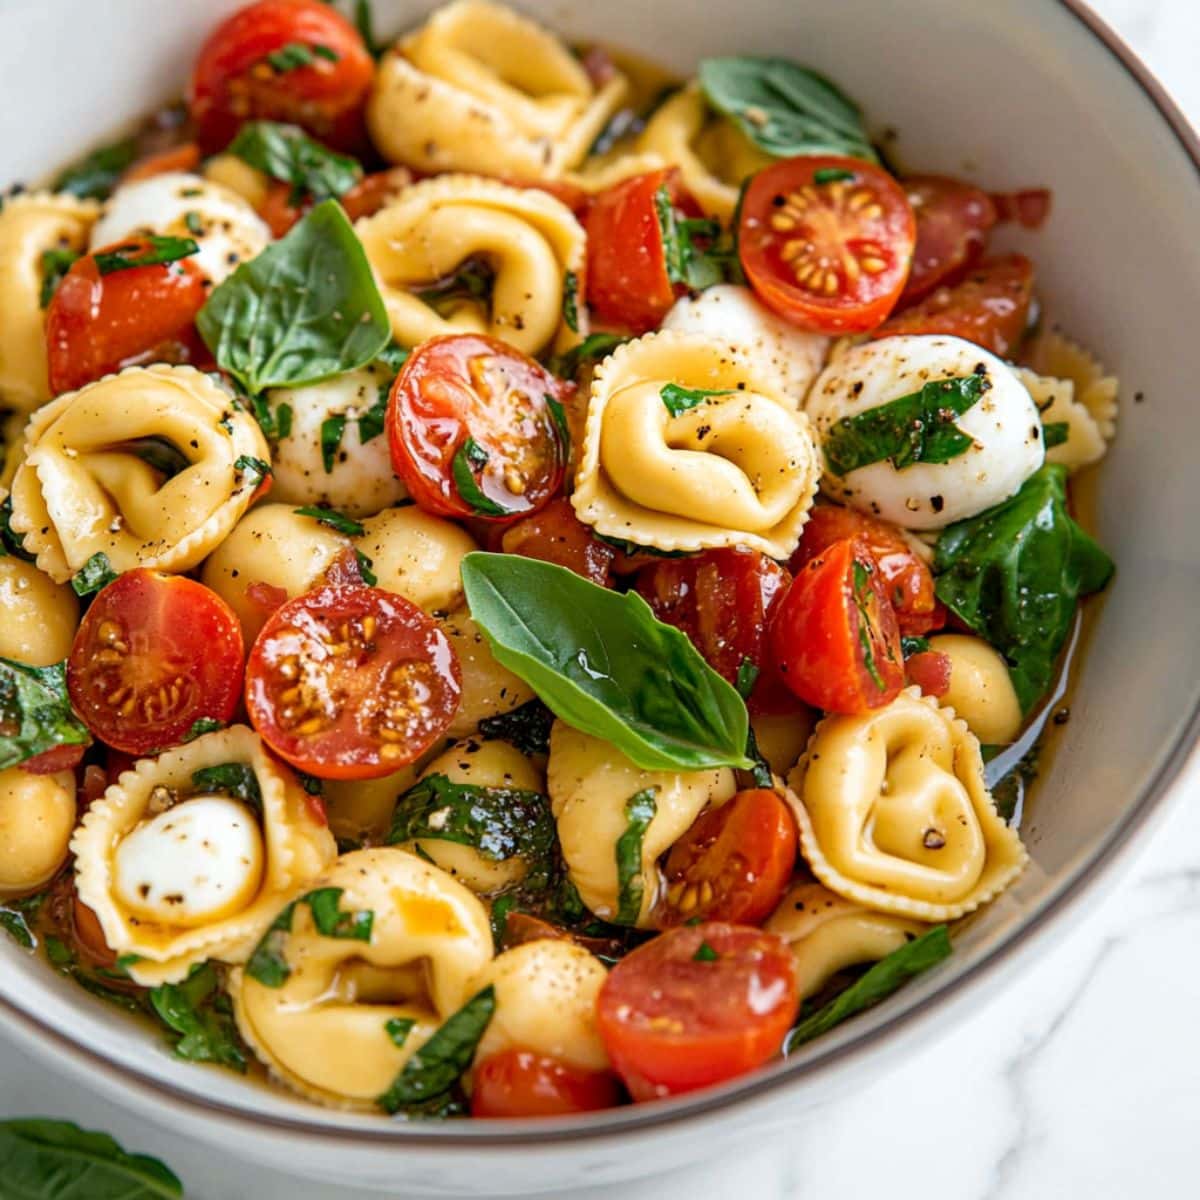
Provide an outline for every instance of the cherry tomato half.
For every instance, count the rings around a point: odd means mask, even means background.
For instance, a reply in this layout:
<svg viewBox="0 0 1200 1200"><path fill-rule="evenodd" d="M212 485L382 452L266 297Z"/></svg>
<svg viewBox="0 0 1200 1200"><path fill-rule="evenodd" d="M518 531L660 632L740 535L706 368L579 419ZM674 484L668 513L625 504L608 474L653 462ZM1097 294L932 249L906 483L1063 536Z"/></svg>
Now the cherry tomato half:
<svg viewBox="0 0 1200 1200"><path fill-rule="evenodd" d="M915 218L903 188L881 168L855 159L830 156L806 156L780 161L755 175L744 194L738 231L739 255L752 288L769 307L801 328L829 334L867 331L879 325L896 305L908 275L916 237Z"/></svg>
<svg viewBox="0 0 1200 1200"><path fill-rule="evenodd" d="M903 183L916 218L916 241L911 270L899 302L901 307L921 300L937 287L956 283L983 253L989 231L997 221L996 207L987 193L971 185L941 176L920 176L906 179Z"/></svg>
<svg viewBox="0 0 1200 1200"><path fill-rule="evenodd" d="M673 928L632 951L613 968L601 990L597 1006L597 1024L610 1059L635 1100L644 1101L717 1084L757 1068L776 1054L799 1009L792 955L781 939L752 927L712 922Z"/></svg>
<svg viewBox="0 0 1200 1200"><path fill-rule="evenodd" d="M798 838L796 823L786 803L771 789L753 789L740 792L723 805L705 811L672 847L665 862L666 896L656 915L663 926L671 926L695 919L758 924L775 909L789 882L797 854Z"/></svg>
<svg viewBox="0 0 1200 1200"><path fill-rule="evenodd" d="M495 521L533 513L549 502L561 489L566 466L565 441L558 422L571 386L504 342L483 335L463 334L431 338L413 351L392 386L386 419L393 466L418 505L434 515Z"/></svg>
<svg viewBox="0 0 1200 1200"><path fill-rule="evenodd" d="M373 62L354 26L332 6L316 0L259 0L233 13L213 32L200 51L191 79L188 102L201 147L211 153L227 146L244 120L259 118L299 124L321 140L342 149L356 149L364 142L363 108L374 70Z"/></svg>
<svg viewBox="0 0 1200 1200"><path fill-rule="evenodd" d="M252 725L278 755L304 772L333 780L379 778L416 759L444 733L458 706L461 692L460 668L454 650L439 626L414 604L399 596L376 588L357 586L323 586L288 602L270 616L251 649L246 676L246 703Z"/></svg>
<svg viewBox="0 0 1200 1200"><path fill-rule="evenodd" d="M821 504L813 508L789 567L795 573L833 544L844 539L856 537L867 546L878 568L902 635L917 636L945 626L947 611L936 598L932 573L927 564L915 553L898 528L884 521L845 507Z"/></svg>
<svg viewBox="0 0 1200 1200"><path fill-rule="evenodd" d="M906 675L908 682L917 685L924 694L940 698L948 692L951 680L952 662L949 656L944 653L930 650L918 652L905 660Z"/></svg>
<svg viewBox="0 0 1200 1200"><path fill-rule="evenodd" d="M984 347L1000 357L1008 357L1025 332L1033 293L1034 273L1032 263L1022 255L1011 255L984 261L970 271L963 281L952 287L939 287L918 304L891 318L873 334L876 338L907 334L942 334L960 337Z"/></svg>
<svg viewBox="0 0 1200 1200"><path fill-rule="evenodd" d="M243 645L240 625L234 612L215 592L188 578L137 568L124 573L98 593L78 628L67 663L67 684L72 706L93 734L112 747L132 755L141 755L180 744L195 722L203 717L228 722L236 710L242 682Z"/></svg>
<svg viewBox="0 0 1200 1200"><path fill-rule="evenodd" d="M395 166L382 171L368 174L340 198L340 202L348 218L353 221L376 214L420 177L405 166Z"/></svg>
<svg viewBox="0 0 1200 1200"><path fill-rule="evenodd" d="M503 552L547 561L566 567L592 582L606 587L612 584L611 566L616 552L595 537L590 528L579 520L569 500L560 497L533 515L519 520L504 531L500 546Z"/></svg>
<svg viewBox="0 0 1200 1200"><path fill-rule="evenodd" d="M471 1116L476 1117L509 1118L557 1116L609 1108L619 1104L620 1092L616 1077L609 1072L581 1069L551 1056L514 1048L488 1056L475 1066L472 1073Z"/></svg>
<svg viewBox="0 0 1200 1200"><path fill-rule="evenodd" d="M777 609L771 628L774 650L785 683L802 701L829 712L859 714L892 701L905 682L898 624L880 572L866 544L853 538L835 542L801 569Z"/></svg>
<svg viewBox="0 0 1200 1200"><path fill-rule="evenodd" d="M165 264L131 267L101 274L95 256L118 248L113 245L79 258L64 275L52 297L45 320L49 383L54 395L70 391L127 366L156 361L200 362L208 356L194 325L194 319L207 298L205 278L191 257ZM125 258L134 259L152 248L148 241L134 238L119 244Z"/></svg>

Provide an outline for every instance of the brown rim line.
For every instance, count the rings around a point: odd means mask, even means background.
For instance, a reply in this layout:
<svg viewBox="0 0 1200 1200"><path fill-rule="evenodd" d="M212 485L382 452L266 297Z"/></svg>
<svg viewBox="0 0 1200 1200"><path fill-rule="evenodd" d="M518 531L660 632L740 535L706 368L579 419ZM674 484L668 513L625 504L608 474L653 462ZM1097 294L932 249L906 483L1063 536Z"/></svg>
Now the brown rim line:
<svg viewBox="0 0 1200 1200"><path fill-rule="evenodd" d="M895 1010L855 1036L848 1036L789 1065L785 1060L736 1082L689 1097L611 1110L607 1115L580 1119L468 1122L433 1128L380 1120L377 1128L345 1129L306 1119L268 1116L246 1107L217 1103L102 1057L0 996L0 1010L25 1028L27 1035L56 1044L74 1058L90 1061L107 1073L123 1076L140 1092L152 1092L207 1119L262 1126L344 1146L367 1144L376 1150L389 1145L402 1152L409 1147L478 1149L597 1141L633 1133L642 1134L708 1115L747 1107L784 1088L813 1084L835 1067L856 1061L902 1030L910 1030L926 1020L966 1011L962 1001L973 985L994 974L1000 965L1032 951L1059 917L1066 913L1101 872L1110 870L1135 837L1164 811L1164 802L1192 758L1200 766L1200 704L1131 809L1114 826L1091 858L1076 869L1035 911L964 972L921 999L895 1002ZM1134 81L1167 124L1200 177L1200 138L1170 96L1137 55L1083 0L1055 0L1103 46Z"/></svg>

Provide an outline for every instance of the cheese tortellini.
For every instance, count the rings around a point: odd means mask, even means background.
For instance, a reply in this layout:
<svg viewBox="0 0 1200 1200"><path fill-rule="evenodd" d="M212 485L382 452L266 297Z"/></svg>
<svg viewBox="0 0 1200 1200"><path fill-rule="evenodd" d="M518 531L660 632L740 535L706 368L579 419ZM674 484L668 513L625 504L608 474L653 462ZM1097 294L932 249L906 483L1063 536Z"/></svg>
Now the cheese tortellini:
<svg viewBox="0 0 1200 1200"><path fill-rule="evenodd" d="M0 900L33 892L51 879L66 859L76 816L75 776L71 770L48 774L34 774L14 765L0 772Z"/></svg>
<svg viewBox="0 0 1200 1200"><path fill-rule="evenodd" d="M288 931L281 931L275 950L283 962L283 983L274 987L239 968L228 982L241 1034L274 1076L305 1097L335 1107L370 1111L410 1058L446 1020L474 994L473 982L493 956L492 935L483 903L446 873L399 848L374 848L345 854L320 878L286 898L296 901ZM302 896L323 889L336 889L340 912L371 915L367 939L322 935Z"/></svg>
<svg viewBox="0 0 1200 1200"><path fill-rule="evenodd" d="M50 398L45 333L45 314L41 301L44 271L43 256L50 251L83 252L100 207L93 201L77 199L69 194L40 192L6 197L0 215L0 407L28 413Z"/></svg>
<svg viewBox="0 0 1200 1200"><path fill-rule="evenodd" d="M1002 656L981 638L959 634L943 634L929 639L930 650L946 655L950 663L949 686L940 701L964 721L981 743L995 745L1007 744L1015 739L1023 723L1021 707L1007 666Z"/></svg>
<svg viewBox="0 0 1200 1200"><path fill-rule="evenodd" d="M777 558L786 558L798 544L821 473L808 421L781 389L776 374L764 371L723 343L698 334L662 332L620 346L594 370L585 441L572 502L578 516L600 534L663 550L695 550L743 544Z"/></svg>
<svg viewBox="0 0 1200 1200"><path fill-rule="evenodd" d="M1030 394L1039 412L1043 426L1045 440L1050 441L1052 430L1057 435L1047 447L1045 455L1046 462L1061 464L1072 472L1099 461L1106 452L1107 444L1099 423L1086 406L1075 398L1075 384L1071 379L1042 376L1026 368L1018 368L1017 373Z"/></svg>
<svg viewBox="0 0 1200 1200"><path fill-rule="evenodd" d="M133 765L87 810L72 840L78 896L95 914L109 946L120 955L137 955L128 973L145 987L184 978L192 966L209 958L233 963L244 961L281 907L286 893L318 875L336 856L335 841L291 771L268 756L255 732L235 725ZM245 768L257 784L258 798L251 801L217 791L214 767Z"/></svg>
<svg viewBox="0 0 1200 1200"><path fill-rule="evenodd" d="M480 0L458 0L433 13L426 24L394 46L381 61L368 102L367 121L374 143L389 160L429 173L468 171L526 181L556 178L581 161L607 121L626 98L630 86L619 71L601 85L594 84L580 61L562 41L534 21L504 6Z"/></svg>
<svg viewBox="0 0 1200 1200"><path fill-rule="evenodd" d="M447 613L461 606L464 599L460 570L462 558L477 548L471 536L457 524L427 513L413 504L404 507L387 509L363 521L363 534L356 539L357 548L370 559L379 587L403 596L429 613Z"/></svg>
<svg viewBox="0 0 1200 1200"><path fill-rule="evenodd" d="M1028 856L1016 832L1003 822L985 785L979 742L961 719L910 687L885 706L862 715L827 716L816 728L805 757L789 777L804 856L818 879L834 893L873 909L930 922L953 920L977 909L1003 891L1023 869Z"/></svg>
<svg viewBox="0 0 1200 1200"><path fill-rule="evenodd" d="M586 309L582 302L587 240L582 227L565 204L537 189L520 189L479 177L460 175L427 180L410 187L378 213L357 222L356 230L378 281L397 342L409 346L438 335L472 332L495 336L531 356L549 349L564 350L586 332ZM490 298L466 295L447 298L436 307L430 295L464 268L481 265L490 273ZM572 305L576 313L572 328L563 311Z"/></svg>
<svg viewBox="0 0 1200 1200"><path fill-rule="evenodd" d="M11 555L0 556L0 610L4 615L0 628L0 656L34 666L49 666L66 658L70 651L79 618L79 602L71 588L53 581L33 565Z"/></svg>
<svg viewBox="0 0 1200 1200"><path fill-rule="evenodd" d="M661 882L658 860L693 823L706 806L723 804L737 789L733 771L727 768L688 772L642 771L611 745L558 721L552 727L547 781L564 860L571 880L589 909L609 921L619 912L621 883L615 845L630 825L627 804L637 793L652 792L655 812L641 839L641 902L636 921L638 928L651 927L651 913Z"/></svg>
<svg viewBox="0 0 1200 1200"><path fill-rule="evenodd" d="M267 445L254 418L234 407L230 395L204 374L190 367L158 365L125 369L58 398L35 413L26 430L26 455L14 478L12 524L41 569L58 582L66 582L93 556L102 552L116 572L142 567L181 572L196 566L227 535L250 504L262 479L257 466L268 459ZM165 443L180 457L180 469L169 476L141 456L140 449Z"/></svg>

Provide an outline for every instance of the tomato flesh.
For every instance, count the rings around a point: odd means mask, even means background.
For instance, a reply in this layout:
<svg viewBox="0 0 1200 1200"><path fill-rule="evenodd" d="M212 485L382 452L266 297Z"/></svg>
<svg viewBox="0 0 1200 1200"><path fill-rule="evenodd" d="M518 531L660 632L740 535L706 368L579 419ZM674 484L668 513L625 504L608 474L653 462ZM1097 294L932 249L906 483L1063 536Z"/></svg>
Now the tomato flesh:
<svg viewBox="0 0 1200 1200"><path fill-rule="evenodd" d="M584 1070L551 1056L517 1048L512 1048L489 1056L475 1066L472 1073L471 1116L476 1117L504 1118L557 1116L609 1108L619 1103L620 1093L616 1079L610 1072Z"/></svg>
<svg viewBox="0 0 1200 1200"><path fill-rule="evenodd" d="M774 910L788 885L796 859L798 840L795 821L786 803L771 789L753 789L740 792L723 805L705 811L672 847L665 862L666 894L657 916L664 927L695 919L752 924L760 923Z"/></svg>
<svg viewBox="0 0 1200 1200"><path fill-rule="evenodd" d="M348 218L353 221L376 214L399 195L419 177L407 167L396 166L386 170L369 174L341 197L340 202Z"/></svg>
<svg viewBox="0 0 1200 1200"><path fill-rule="evenodd" d="M673 928L632 951L613 968L601 990L597 1006L597 1024L612 1064L635 1100L644 1101L715 1085L757 1068L776 1054L797 1014L798 998L792 956L781 939L749 926L713 922Z"/></svg>
<svg viewBox="0 0 1200 1200"><path fill-rule="evenodd" d="M501 546L502 552L534 558L564 566L592 582L607 587L612 585L612 562L616 552L594 537L590 528L578 519L569 500L560 497L535 514L513 524L504 531Z"/></svg>
<svg viewBox="0 0 1200 1200"><path fill-rule="evenodd" d="M799 327L828 334L866 331L878 326L895 306L907 279L916 237L915 217L902 187L879 167L855 159L830 156L804 156L779 162L755 174L744 195L738 229L739 254L749 282L764 303Z"/></svg>
<svg viewBox="0 0 1200 1200"><path fill-rule="evenodd" d="M139 569L125 572L98 593L77 631L67 663L67 687L73 707L90 731L106 744L131 755L142 755L180 744L195 722L203 717L228 722L236 711L242 683L243 643L237 616L215 592L188 578Z"/></svg>
<svg viewBox="0 0 1200 1200"><path fill-rule="evenodd" d="M952 664L949 655L935 651L923 651L910 656L905 663L906 675L909 682L918 686L924 694L940 698L949 691Z"/></svg>
<svg viewBox="0 0 1200 1200"><path fill-rule="evenodd" d="M70 391L127 366L156 361L183 363L206 361L207 353L193 323L207 296L205 278L191 257L164 264L127 268L101 275L95 256L117 248L113 245L79 258L64 275L51 299L46 318L47 363L50 388L55 395ZM150 242L136 238L118 244L131 259L150 249Z"/></svg>
<svg viewBox="0 0 1200 1200"><path fill-rule="evenodd" d="M364 779L381 777L420 757L445 732L457 708L461 692L461 672L452 646L437 624L409 600L377 588L333 585L315 589L281 606L268 619L251 650L246 673L246 704L253 727L279 756L306 773L333 779Z"/></svg>
<svg viewBox="0 0 1200 1200"><path fill-rule="evenodd" d="M472 333L431 338L415 349L396 378L390 394L386 420L393 466L419 507L435 515L503 522L541 509L561 490L566 467L566 447L550 402L565 406L572 388L525 355L495 338ZM471 490L464 495L463 472Z"/></svg>
<svg viewBox="0 0 1200 1200"><path fill-rule="evenodd" d="M802 568L778 607L771 628L772 641L784 682L802 701L829 712L862 713L889 703L904 685L904 671L897 620L877 566L866 545L855 537L834 543Z"/></svg>
<svg viewBox="0 0 1200 1200"><path fill-rule="evenodd" d="M905 179L904 186L916 217L916 241L910 273L899 302L900 307L919 301L936 288L958 282L984 251L988 233L997 221L997 208L987 193L971 185L940 176L920 176Z"/></svg>

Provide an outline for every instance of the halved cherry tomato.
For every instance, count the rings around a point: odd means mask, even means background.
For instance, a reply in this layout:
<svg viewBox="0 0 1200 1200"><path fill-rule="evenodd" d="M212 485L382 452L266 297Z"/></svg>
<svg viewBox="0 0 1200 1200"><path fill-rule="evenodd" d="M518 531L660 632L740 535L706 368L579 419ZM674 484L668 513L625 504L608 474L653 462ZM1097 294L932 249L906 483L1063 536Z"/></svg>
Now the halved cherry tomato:
<svg viewBox="0 0 1200 1200"><path fill-rule="evenodd" d="M306 773L333 779L380 778L417 758L443 735L459 704L462 676L454 649L438 625L414 604L399 596L376 588L359 586L324 586L287 602L268 619L251 650L246 673L246 703L252 725L279 756Z"/></svg>
<svg viewBox="0 0 1200 1200"><path fill-rule="evenodd" d="M87 747L82 745L64 745L58 746L27 759L19 764L21 770L31 774L52 774L66 770L74 770L82 760Z"/></svg>
<svg viewBox="0 0 1200 1200"><path fill-rule="evenodd" d="M784 682L800 699L827 712L861 713L891 702L905 682L898 624L879 570L866 544L855 537L835 542L800 570L776 611L771 627L772 643Z"/></svg>
<svg viewBox="0 0 1200 1200"><path fill-rule="evenodd" d="M878 326L894 308L907 279L916 239L915 218L903 188L881 168L855 159L830 156L804 156L778 162L755 175L744 194L738 231L739 256L752 288L769 307L799 327L827 334L866 331Z"/></svg>
<svg viewBox="0 0 1200 1200"><path fill-rule="evenodd" d="M1022 255L1014 254L984 261L970 271L964 280L953 287L939 287L920 303L891 318L872 334L876 338L909 334L940 334L956 336L974 342L1001 357L1008 357L1025 332L1033 291L1034 276L1032 263Z"/></svg>
<svg viewBox="0 0 1200 1200"><path fill-rule="evenodd" d="M617 1105L620 1100L620 1090L615 1076L611 1072L585 1070L551 1056L517 1048L512 1048L489 1056L474 1066L472 1077L471 1116L476 1117L509 1118L554 1116L599 1110Z"/></svg>
<svg viewBox="0 0 1200 1200"><path fill-rule="evenodd" d="M234 612L215 592L190 579L137 568L124 573L98 593L77 631L67 663L67 687L73 707L90 731L108 745L132 755L142 755L179 744L197 720L209 717L226 723L233 717L241 690L243 647L240 625Z"/></svg>
<svg viewBox="0 0 1200 1200"><path fill-rule="evenodd" d="M155 361L198 362L207 360L207 352L193 324L207 297L205 277L190 256L170 263L126 268L101 275L95 256L118 248L112 245L79 258L65 273L50 302L45 323L50 388L56 394L74 390L122 367ZM134 238L119 244L126 258L135 258L152 248L147 240Z"/></svg>
<svg viewBox="0 0 1200 1200"><path fill-rule="evenodd" d="M900 307L919 301L937 287L956 283L983 253L989 231L997 220L996 208L988 194L977 187L941 176L920 176L906 179L903 184L916 218L916 244L910 273L899 301Z"/></svg>
<svg viewBox="0 0 1200 1200"><path fill-rule="evenodd" d="M557 199L568 207L578 219L586 224L586 217L592 203L592 195L579 185L566 180L540 180L532 181L506 177L502 181L512 187L543 191Z"/></svg>
<svg viewBox="0 0 1200 1200"><path fill-rule="evenodd" d="M841 506L820 504L812 509L799 544L788 565L795 575L810 561L836 542L854 537L865 543L878 568L902 635L915 636L944 627L948 614L936 597L932 572L928 566L912 549L898 528L880 519Z"/></svg>
<svg viewBox="0 0 1200 1200"><path fill-rule="evenodd" d="M504 531L500 547L503 552L539 559L564 566L594 583L608 587L612 582L611 567L615 551L594 537L590 528L579 520L569 500L559 497L538 512L515 523Z"/></svg>
<svg viewBox="0 0 1200 1200"><path fill-rule="evenodd" d="M74 894L69 919L73 943L77 951L85 961L99 968L109 969L115 966L117 953L108 945L96 913Z"/></svg>
<svg viewBox="0 0 1200 1200"><path fill-rule="evenodd" d="M420 177L405 166L396 166L379 172L368 174L339 199L350 221L374 215L394 199Z"/></svg>
<svg viewBox="0 0 1200 1200"><path fill-rule="evenodd" d="M364 140L363 108L374 70L373 62L354 26L330 5L314 0L259 0L233 13L213 32L201 50L192 75L188 99L199 142L206 153L220 150L231 141L243 121L260 118L300 124L320 140L344 149L357 149Z"/></svg>
<svg viewBox="0 0 1200 1200"><path fill-rule="evenodd" d="M597 1024L610 1059L635 1100L643 1101L711 1086L753 1070L775 1055L799 1008L793 959L782 939L752 927L712 922L671 929L634 950L614 966L601 990L597 1005Z"/></svg>
<svg viewBox="0 0 1200 1200"><path fill-rule="evenodd" d="M994 204L999 222L1015 222L1024 228L1034 230L1040 228L1049 218L1052 208L1053 195L1049 189L1043 188L1021 189L1010 193L993 193L990 198Z"/></svg>
<svg viewBox="0 0 1200 1200"><path fill-rule="evenodd" d="M386 420L393 466L418 506L435 515L496 521L531 514L546 505L561 489L566 466L565 446L553 405L562 405L572 387L506 343L483 335L463 334L431 338L415 349L396 378L390 394Z"/></svg>
<svg viewBox="0 0 1200 1200"><path fill-rule="evenodd" d="M952 664L949 656L943 653L931 650L918 652L905 660L906 675L908 682L917 685L924 694L936 697L943 697L949 689Z"/></svg>
<svg viewBox="0 0 1200 1200"><path fill-rule="evenodd" d="M760 672L749 700L754 711L779 711L781 699L774 687L775 672L768 668L769 644L766 630L773 610L791 581L788 571L756 550L737 547L707 551L681 559L658 559L638 572L636 588L649 604L657 618L684 631L709 664L735 687L744 662ZM784 703L784 711L796 705Z"/></svg>
<svg viewBox="0 0 1200 1200"><path fill-rule="evenodd" d="M786 803L771 789L753 789L740 792L723 805L705 811L672 847L665 862L666 894L656 914L661 925L672 926L694 919L723 921L754 925L765 919L776 907L788 884L797 855L798 837L796 823Z"/></svg>

